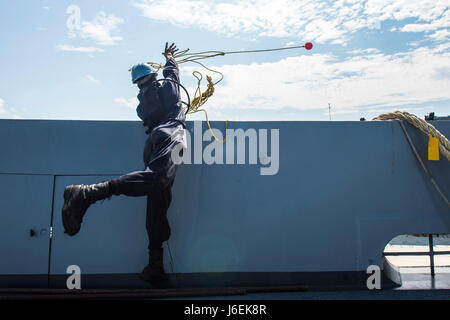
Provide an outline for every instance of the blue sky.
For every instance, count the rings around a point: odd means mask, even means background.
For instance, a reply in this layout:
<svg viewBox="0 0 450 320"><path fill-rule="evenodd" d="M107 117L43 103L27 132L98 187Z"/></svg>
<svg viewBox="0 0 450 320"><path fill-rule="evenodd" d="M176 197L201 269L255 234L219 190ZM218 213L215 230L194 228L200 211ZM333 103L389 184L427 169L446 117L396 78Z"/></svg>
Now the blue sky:
<svg viewBox="0 0 450 320"><path fill-rule="evenodd" d="M211 120L329 120L328 103L331 103L331 120L359 120L360 116L369 119L381 113L397 109L409 111L421 117L432 110L439 115L448 115L450 110L450 1L423 0L315 1L265 1L249 0L235 1L177 0L149 1L145 0L99 1L26 0L18 1L0 0L0 39L2 44L0 54L0 118L51 119L138 120L135 110L137 90L131 83L128 70L134 63L149 61L164 62L161 52L166 41L175 42L180 49L189 48L193 51L215 50L228 51L261 49L299 45L309 41L315 43L312 51L300 49L278 52L232 55L205 60L206 65L222 72L226 78L217 87L214 95L205 106ZM195 80L191 73L194 69L210 75L195 64L181 64L182 82L194 93ZM73 18L73 5L80 10L79 25ZM195 114L188 119L203 119L203 114Z"/></svg>

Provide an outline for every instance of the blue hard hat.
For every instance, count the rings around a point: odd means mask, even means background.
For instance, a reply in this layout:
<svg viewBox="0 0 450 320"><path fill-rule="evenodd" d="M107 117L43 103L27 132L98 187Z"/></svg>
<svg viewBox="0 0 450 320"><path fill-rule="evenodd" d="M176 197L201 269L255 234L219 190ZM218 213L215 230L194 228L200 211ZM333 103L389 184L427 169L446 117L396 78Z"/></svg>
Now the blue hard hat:
<svg viewBox="0 0 450 320"><path fill-rule="evenodd" d="M143 63L139 63L141 64L137 64L132 67L131 72L132 82L134 83L141 78L147 75L154 74L156 74L157 73L155 69L148 65Z"/></svg>

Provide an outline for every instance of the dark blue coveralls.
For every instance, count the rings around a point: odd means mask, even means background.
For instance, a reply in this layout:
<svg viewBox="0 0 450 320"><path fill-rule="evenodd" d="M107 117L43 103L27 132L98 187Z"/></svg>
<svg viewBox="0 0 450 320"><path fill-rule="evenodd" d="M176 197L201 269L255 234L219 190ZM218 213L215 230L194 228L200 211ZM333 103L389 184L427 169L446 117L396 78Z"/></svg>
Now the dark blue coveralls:
<svg viewBox="0 0 450 320"><path fill-rule="evenodd" d="M111 190L114 195L141 196L147 196L147 207L146 226L149 239L149 249L160 249L164 241L168 240L170 236L170 228L167 218L167 212L172 199L171 189L176 175L177 166L172 159L171 152L180 143L185 145L185 116L180 97L179 85L169 81L157 82L150 81L139 86L140 91L138 95L139 104L136 110L138 115L143 121L149 135L146 141L143 156L145 167L144 171L137 171L119 177L110 181ZM179 70L177 64L173 58L169 58L163 70L164 77L179 82Z"/></svg>

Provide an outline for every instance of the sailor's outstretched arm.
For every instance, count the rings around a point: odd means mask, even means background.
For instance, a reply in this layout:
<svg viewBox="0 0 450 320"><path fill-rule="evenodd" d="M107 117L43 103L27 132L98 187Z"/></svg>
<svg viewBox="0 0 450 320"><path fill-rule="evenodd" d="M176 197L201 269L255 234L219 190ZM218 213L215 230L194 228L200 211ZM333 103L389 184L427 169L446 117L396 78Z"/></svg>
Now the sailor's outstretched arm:
<svg viewBox="0 0 450 320"><path fill-rule="evenodd" d="M173 42L169 48L167 41L166 44L165 50L162 54L166 57L166 62L165 66L163 70L163 74L164 78L173 80L179 83L180 81L179 70L178 65L174 58L173 59L173 54L178 50ZM177 102L180 98L179 86L175 83L170 81L164 81L163 86L164 90L176 99L174 102Z"/></svg>

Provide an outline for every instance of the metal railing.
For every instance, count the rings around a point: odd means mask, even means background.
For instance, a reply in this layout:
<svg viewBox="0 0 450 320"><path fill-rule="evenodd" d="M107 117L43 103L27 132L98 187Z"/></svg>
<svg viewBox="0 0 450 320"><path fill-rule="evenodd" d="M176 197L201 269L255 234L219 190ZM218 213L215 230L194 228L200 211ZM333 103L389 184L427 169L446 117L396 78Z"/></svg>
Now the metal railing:
<svg viewBox="0 0 450 320"><path fill-rule="evenodd" d="M400 252L383 252L383 256L429 256L430 260L430 272L432 277L436 276L435 275L435 269L434 256L437 255L450 255L450 251L434 251L433 239L433 235L432 234L428 234L428 243L429 251L415 252L410 251Z"/></svg>

